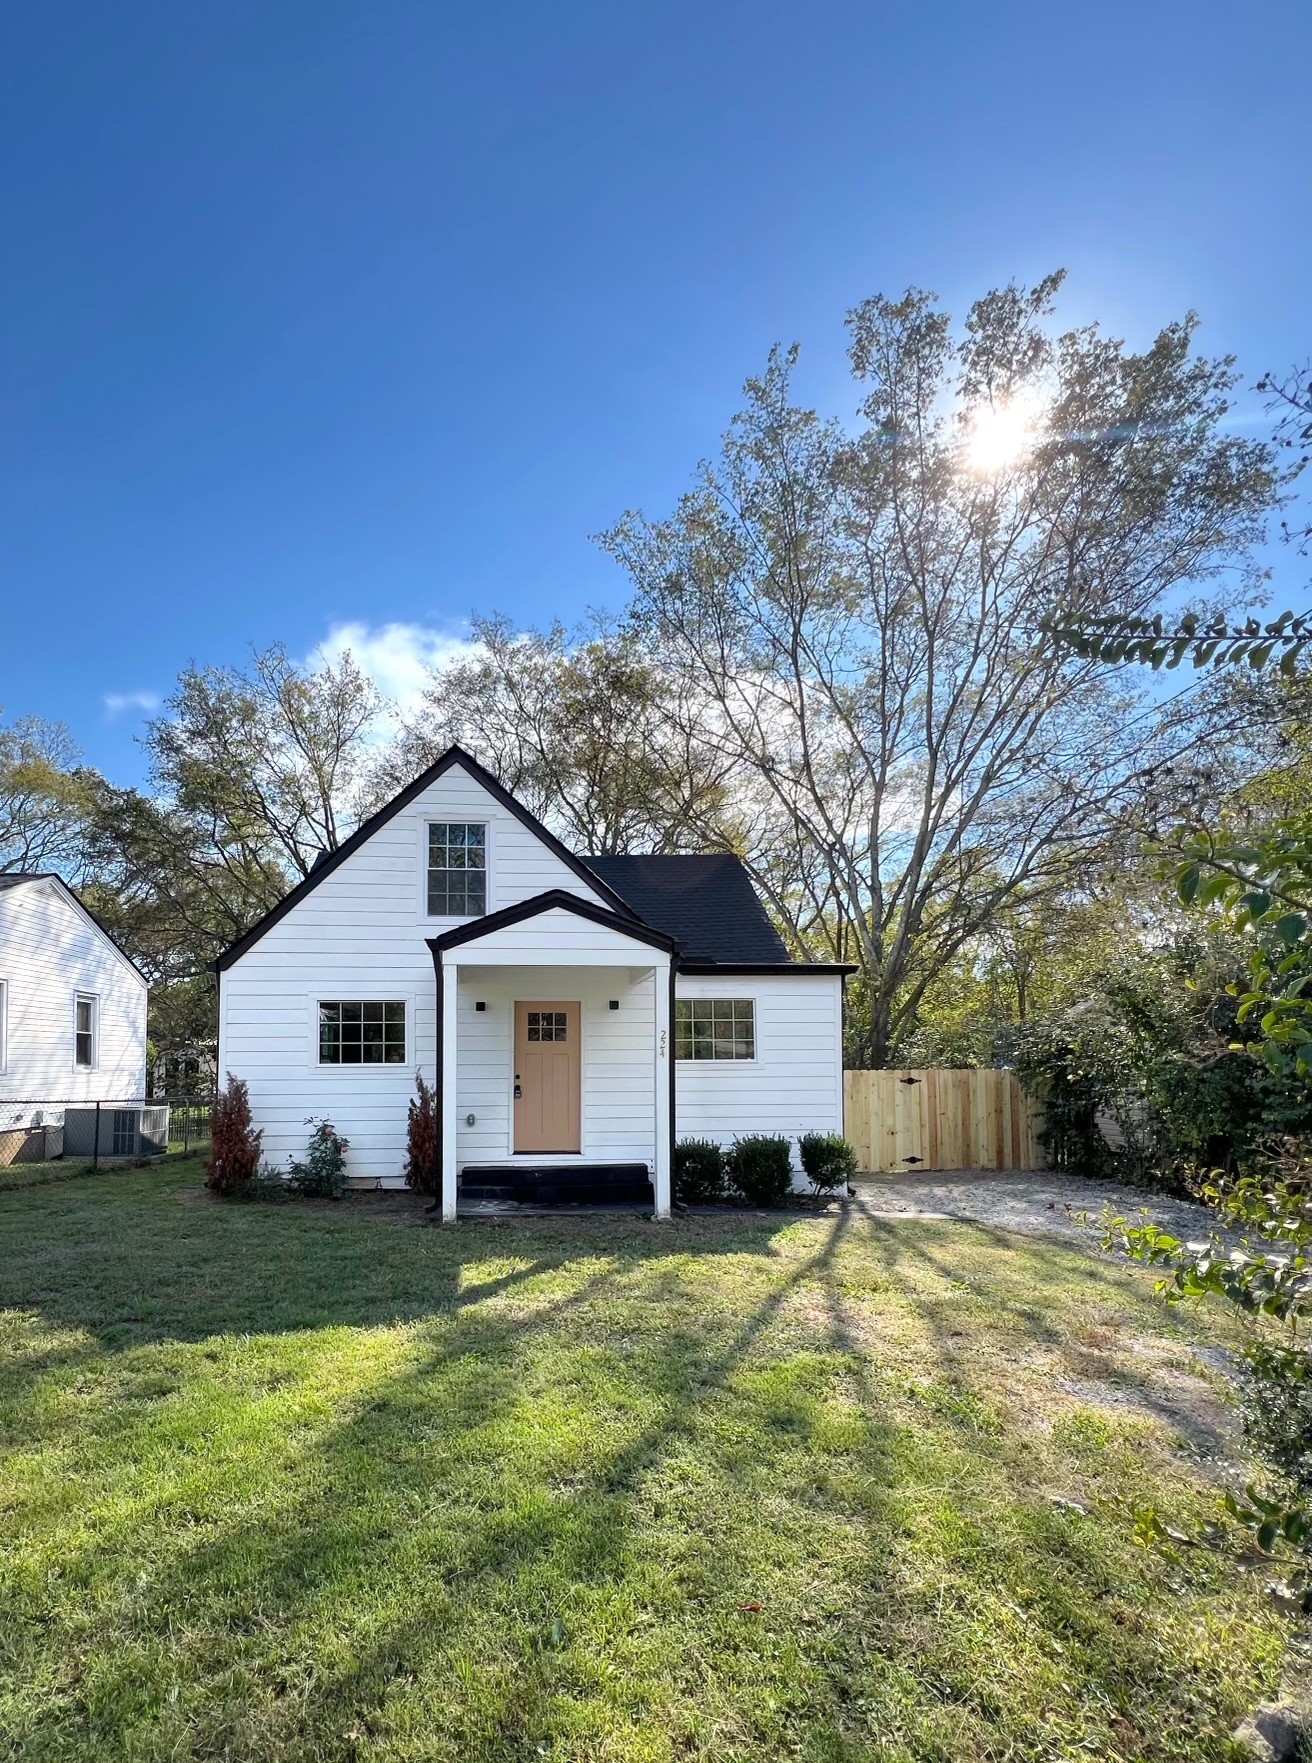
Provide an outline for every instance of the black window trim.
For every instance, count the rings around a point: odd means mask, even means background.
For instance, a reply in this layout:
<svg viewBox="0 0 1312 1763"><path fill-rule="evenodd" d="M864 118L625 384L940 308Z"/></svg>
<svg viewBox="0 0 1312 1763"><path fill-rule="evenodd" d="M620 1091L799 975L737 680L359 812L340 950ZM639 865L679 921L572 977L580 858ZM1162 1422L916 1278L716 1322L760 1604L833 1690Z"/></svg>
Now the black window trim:
<svg viewBox="0 0 1312 1763"><path fill-rule="evenodd" d="M344 996L339 995L335 997L316 997L314 1005L314 1062L316 1069L328 1069L333 1071L370 1069L395 1070L405 1067L411 1051L412 1015L409 997ZM402 1013L402 1040L399 1059L387 1059L387 1021L384 1015L382 1045L384 1057L380 1059L352 1061L324 1058L322 1010L334 1006L339 1010L345 1005L379 1005L385 1010L390 1006L399 1007ZM339 1016L338 1029L342 1026Z"/></svg>

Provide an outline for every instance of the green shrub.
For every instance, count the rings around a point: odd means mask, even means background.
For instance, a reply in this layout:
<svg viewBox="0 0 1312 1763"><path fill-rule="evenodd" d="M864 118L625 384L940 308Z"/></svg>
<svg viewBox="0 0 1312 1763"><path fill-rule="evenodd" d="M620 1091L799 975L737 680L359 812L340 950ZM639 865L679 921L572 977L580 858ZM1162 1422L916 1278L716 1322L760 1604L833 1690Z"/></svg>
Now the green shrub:
<svg viewBox="0 0 1312 1763"><path fill-rule="evenodd" d="M271 1203L282 1203L294 1197L296 1191L278 1168L270 1163L262 1163L248 1182L232 1193L231 1197L247 1201Z"/></svg>
<svg viewBox="0 0 1312 1763"><path fill-rule="evenodd" d="M858 1158L855 1147L841 1134L812 1132L800 1136L798 1141L800 1158L805 1173L817 1191L830 1191L846 1184L857 1174Z"/></svg>
<svg viewBox="0 0 1312 1763"><path fill-rule="evenodd" d="M726 1159L722 1147L714 1141L689 1139L675 1145L673 1160L673 1194L675 1199L683 1204L712 1202L724 1198L726 1191Z"/></svg>
<svg viewBox="0 0 1312 1763"><path fill-rule="evenodd" d="M791 1140L784 1136L748 1135L736 1138L727 1158L728 1173L733 1186L751 1205L767 1207L780 1205L792 1187Z"/></svg>
<svg viewBox="0 0 1312 1763"><path fill-rule="evenodd" d="M329 1121L309 1117L306 1122L314 1127L305 1162L290 1161L288 1186L300 1197L339 1199L346 1189L345 1159L350 1143L341 1138Z"/></svg>

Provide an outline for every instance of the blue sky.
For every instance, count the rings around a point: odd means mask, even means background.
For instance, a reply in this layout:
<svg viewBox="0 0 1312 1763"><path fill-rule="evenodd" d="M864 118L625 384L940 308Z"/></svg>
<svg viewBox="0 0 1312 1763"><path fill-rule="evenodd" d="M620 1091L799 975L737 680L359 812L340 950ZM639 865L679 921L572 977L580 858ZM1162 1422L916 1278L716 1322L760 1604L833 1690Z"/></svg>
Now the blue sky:
<svg viewBox="0 0 1312 1763"><path fill-rule="evenodd" d="M738 389L775 339L803 341L802 393L843 417L856 402L843 364L843 312L868 293L928 285L957 310L986 286L1067 266L1064 319L1098 318L1136 344L1190 306L1202 313L1206 348L1237 353L1253 378L1312 353L1308 228L1310 185L1302 73L1312 62L1312 10L1304 4L965 5L775 4L445 6L380 0L159 5L9 6L0 25L0 705L65 720L92 760L123 782L140 777L139 717L188 660L239 660L248 644L282 639L298 655L348 626L390 684L482 608L538 620L623 601L624 581L588 539L627 507L667 508L736 408ZM1304 573L1282 559L1291 601Z"/></svg>

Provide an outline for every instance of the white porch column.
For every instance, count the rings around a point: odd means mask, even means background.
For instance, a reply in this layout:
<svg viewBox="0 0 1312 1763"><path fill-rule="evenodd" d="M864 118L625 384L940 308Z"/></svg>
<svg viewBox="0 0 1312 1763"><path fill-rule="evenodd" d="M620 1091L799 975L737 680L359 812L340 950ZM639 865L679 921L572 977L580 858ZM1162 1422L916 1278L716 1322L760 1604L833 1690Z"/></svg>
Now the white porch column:
<svg viewBox="0 0 1312 1763"><path fill-rule="evenodd" d="M654 1013L655 1163L653 1174L656 1217L669 1218L671 1210L671 1191L670 1084L674 1061L673 1030L670 1005L671 965L668 961L653 970L654 990Z"/></svg>
<svg viewBox="0 0 1312 1763"><path fill-rule="evenodd" d="M441 1088L441 1211L443 1222L454 1222L457 1211L457 1089L458 1055L457 1016L459 966L443 958L441 1060L439 1080Z"/></svg>

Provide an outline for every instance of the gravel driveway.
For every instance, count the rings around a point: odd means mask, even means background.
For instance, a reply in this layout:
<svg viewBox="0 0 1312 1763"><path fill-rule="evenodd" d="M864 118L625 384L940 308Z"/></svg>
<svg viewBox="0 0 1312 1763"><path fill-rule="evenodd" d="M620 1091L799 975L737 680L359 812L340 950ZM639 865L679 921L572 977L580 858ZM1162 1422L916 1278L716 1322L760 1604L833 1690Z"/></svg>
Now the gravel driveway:
<svg viewBox="0 0 1312 1763"><path fill-rule="evenodd" d="M1100 1227L1104 1205L1129 1217L1146 1208L1151 1220L1188 1239L1207 1235L1209 1216L1205 1208L1190 1201L1155 1196L1121 1185L1082 1179L1058 1172L1004 1171L962 1171L917 1175L895 1174L859 1176L855 1183L860 1207L872 1218L933 1217L972 1221L1028 1233L1086 1237Z"/></svg>

